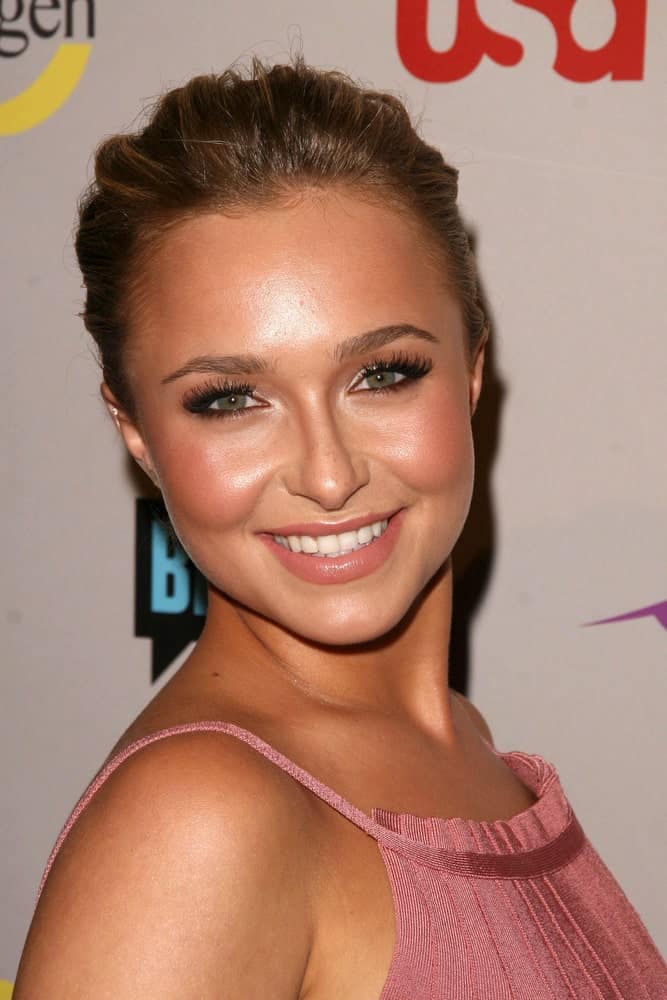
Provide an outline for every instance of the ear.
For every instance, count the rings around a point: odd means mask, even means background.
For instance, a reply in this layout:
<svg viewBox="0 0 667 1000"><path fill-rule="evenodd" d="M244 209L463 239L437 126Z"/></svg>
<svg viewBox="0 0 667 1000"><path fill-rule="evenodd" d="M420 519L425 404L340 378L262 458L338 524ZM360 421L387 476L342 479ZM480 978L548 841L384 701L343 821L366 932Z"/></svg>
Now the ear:
<svg viewBox="0 0 667 1000"><path fill-rule="evenodd" d="M487 336L486 333L476 351L470 371L469 392L470 414L474 415L478 403L482 388L483 380L483 373Z"/></svg>
<svg viewBox="0 0 667 1000"><path fill-rule="evenodd" d="M145 473L159 489L160 487L159 481L145 441L137 424L118 401L106 383L102 382L100 386L100 392L109 413L129 452Z"/></svg>

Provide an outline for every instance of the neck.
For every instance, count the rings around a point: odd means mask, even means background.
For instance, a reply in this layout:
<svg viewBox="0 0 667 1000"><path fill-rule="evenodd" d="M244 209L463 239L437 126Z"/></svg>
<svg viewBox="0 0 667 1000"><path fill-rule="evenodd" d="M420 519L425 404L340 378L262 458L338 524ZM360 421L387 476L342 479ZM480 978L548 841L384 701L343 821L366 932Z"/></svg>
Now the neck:
<svg viewBox="0 0 667 1000"><path fill-rule="evenodd" d="M352 646L324 646L302 639L211 588L206 625L195 650L184 669L203 677L219 671L222 694L250 715L285 718L295 714L320 710L355 715L383 715L416 726L438 739L447 738L452 730L448 682L448 651L451 621L452 591L451 563L449 559L428 585L403 620L388 634L369 643Z"/></svg>

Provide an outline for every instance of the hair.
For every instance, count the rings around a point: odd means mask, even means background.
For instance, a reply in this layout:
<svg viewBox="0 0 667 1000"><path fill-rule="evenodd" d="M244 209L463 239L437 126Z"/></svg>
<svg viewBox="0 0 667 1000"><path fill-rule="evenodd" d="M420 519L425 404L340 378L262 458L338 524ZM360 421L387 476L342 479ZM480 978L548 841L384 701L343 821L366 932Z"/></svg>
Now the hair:
<svg viewBox="0 0 667 1000"><path fill-rule="evenodd" d="M197 76L183 86L165 93L152 107L143 128L134 133L115 135L103 141L96 151L94 180L81 198L75 246L86 292L82 319L96 342L104 380L122 407L131 415L136 413L124 363L133 294L141 283L142 263L171 226L203 212L237 212L284 201L310 187L343 186L403 210L418 224L462 307L470 357L486 336L487 322L479 291L474 259L457 206L458 171L419 136L404 105L395 96L363 87L341 72L317 70L298 58L290 65L268 66L254 57L249 69Z"/></svg>

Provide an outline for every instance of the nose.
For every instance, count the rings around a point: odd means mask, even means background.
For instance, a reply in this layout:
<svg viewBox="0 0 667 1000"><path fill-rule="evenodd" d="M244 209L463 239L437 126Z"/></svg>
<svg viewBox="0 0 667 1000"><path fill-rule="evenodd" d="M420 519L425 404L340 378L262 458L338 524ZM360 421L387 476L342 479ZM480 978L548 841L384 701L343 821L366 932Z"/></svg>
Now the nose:
<svg viewBox="0 0 667 1000"><path fill-rule="evenodd" d="M341 426L334 414L325 411L324 407L317 407L316 411L294 418L294 434L290 436L288 444L289 456L283 478L286 488L291 495L303 497L313 501L324 510L331 511L341 509L355 493L369 482L368 464L359 440L354 438L353 429Z"/></svg>

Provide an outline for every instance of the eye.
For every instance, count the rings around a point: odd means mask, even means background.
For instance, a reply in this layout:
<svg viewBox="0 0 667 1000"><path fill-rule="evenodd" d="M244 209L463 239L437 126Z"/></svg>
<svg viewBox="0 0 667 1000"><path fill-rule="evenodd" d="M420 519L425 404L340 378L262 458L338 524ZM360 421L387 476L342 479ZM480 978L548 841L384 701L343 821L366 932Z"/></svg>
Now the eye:
<svg viewBox="0 0 667 1000"><path fill-rule="evenodd" d="M369 384L365 388L374 389L378 389L387 388L396 384L408 377L401 372L388 370L377 370L368 375L364 376L358 386L363 386L364 382Z"/></svg>
<svg viewBox="0 0 667 1000"><path fill-rule="evenodd" d="M248 384L233 384L225 383L209 383L197 387L186 394L183 403L185 409L192 413L206 417L233 417L240 416L246 411L259 407L261 404L254 400L255 387Z"/></svg>
<svg viewBox="0 0 667 1000"><path fill-rule="evenodd" d="M432 360L426 357L417 355L408 355L401 353L384 359L380 358L371 362L360 371L353 382L353 389L360 388L364 391L378 392L397 390L424 377L431 371L433 364Z"/></svg>
<svg viewBox="0 0 667 1000"><path fill-rule="evenodd" d="M217 397L207 406L207 410L221 412L237 412L243 409L252 408L251 401L252 397L246 393L227 393Z"/></svg>

